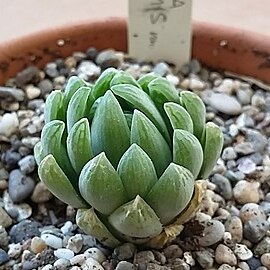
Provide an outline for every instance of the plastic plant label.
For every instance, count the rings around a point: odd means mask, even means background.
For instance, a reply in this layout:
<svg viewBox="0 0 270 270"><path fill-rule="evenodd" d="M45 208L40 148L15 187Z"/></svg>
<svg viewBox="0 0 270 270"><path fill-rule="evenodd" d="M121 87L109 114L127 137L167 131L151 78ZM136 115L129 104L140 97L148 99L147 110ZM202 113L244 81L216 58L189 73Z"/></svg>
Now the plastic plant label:
<svg viewBox="0 0 270 270"><path fill-rule="evenodd" d="M188 62L189 62L191 53L191 34L192 30L191 19L191 14L192 0L129 0L129 13L128 36L128 43L130 56L143 60L155 62L161 60L174 64L179 67Z"/></svg>

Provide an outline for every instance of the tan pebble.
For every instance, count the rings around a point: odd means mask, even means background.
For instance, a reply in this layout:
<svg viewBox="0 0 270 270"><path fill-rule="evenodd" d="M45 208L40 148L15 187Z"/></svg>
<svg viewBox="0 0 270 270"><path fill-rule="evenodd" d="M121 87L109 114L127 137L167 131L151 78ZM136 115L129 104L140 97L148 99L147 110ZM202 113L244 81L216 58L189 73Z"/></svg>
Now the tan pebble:
<svg viewBox="0 0 270 270"><path fill-rule="evenodd" d="M40 238L38 237L34 237L33 239L32 237L31 246L31 250L36 254L41 253L47 246L45 242Z"/></svg>
<svg viewBox="0 0 270 270"><path fill-rule="evenodd" d="M241 220L245 223L254 218L259 218L266 219L265 213L263 211L259 205L255 203L246 203L240 210L240 216Z"/></svg>
<svg viewBox="0 0 270 270"><path fill-rule="evenodd" d="M266 253L262 255L261 258L261 262L266 268L270 269L270 253Z"/></svg>
<svg viewBox="0 0 270 270"><path fill-rule="evenodd" d="M219 244L216 249L215 254L215 259L217 263L222 264L227 264L231 266L235 266L237 263L237 259L232 250L228 247L222 244Z"/></svg>
<svg viewBox="0 0 270 270"><path fill-rule="evenodd" d="M250 269L249 265L245 262L239 262L238 265L239 268L243 270L250 270Z"/></svg>
<svg viewBox="0 0 270 270"><path fill-rule="evenodd" d="M75 265L77 264L82 265L85 261L87 258L88 257L84 254L78 254L80 255L76 255L72 258L70 260L71 265Z"/></svg>
<svg viewBox="0 0 270 270"><path fill-rule="evenodd" d="M225 222L225 229L226 231L231 233L232 239L235 243L238 243L242 241L243 235L243 226L242 222L240 218L236 216L234 216L230 218Z"/></svg>
<svg viewBox="0 0 270 270"><path fill-rule="evenodd" d="M235 186L233 189L233 194L236 201L241 204L250 203L258 203L260 199L260 195L259 188L260 184L256 182L249 182L244 180L240 180Z"/></svg>
<svg viewBox="0 0 270 270"><path fill-rule="evenodd" d="M8 182L5 180L0 180L0 190L6 190L8 187Z"/></svg>
<svg viewBox="0 0 270 270"><path fill-rule="evenodd" d="M52 194L51 193L43 183L44 182L38 182L35 188L31 197L31 200L36 203L43 203L48 201L52 198Z"/></svg>

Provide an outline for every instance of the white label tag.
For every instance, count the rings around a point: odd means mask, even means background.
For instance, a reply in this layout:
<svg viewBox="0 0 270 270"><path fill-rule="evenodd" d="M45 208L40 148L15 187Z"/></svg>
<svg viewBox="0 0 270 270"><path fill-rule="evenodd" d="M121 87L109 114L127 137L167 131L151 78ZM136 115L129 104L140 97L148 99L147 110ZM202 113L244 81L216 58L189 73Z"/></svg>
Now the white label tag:
<svg viewBox="0 0 270 270"><path fill-rule="evenodd" d="M129 12L128 35L128 43L130 56L143 60L156 61L163 60L174 64L179 67L190 61L191 47L191 33L192 29L191 22L191 14L192 0L129 0Z"/></svg>

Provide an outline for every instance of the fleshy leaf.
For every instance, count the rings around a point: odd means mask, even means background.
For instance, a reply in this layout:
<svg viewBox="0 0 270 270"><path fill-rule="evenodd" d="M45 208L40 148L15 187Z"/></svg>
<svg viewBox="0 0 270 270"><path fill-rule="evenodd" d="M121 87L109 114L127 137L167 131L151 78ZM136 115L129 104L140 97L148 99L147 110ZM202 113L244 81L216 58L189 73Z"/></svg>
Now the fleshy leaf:
<svg viewBox="0 0 270 270"><path fill-rule="evenodd" d="M181 104L187 111L191 117L193 122L193 134L200 140L204 130L206 118L206 110L203 101L196 94L189 91L182 91L180 94L181 98L180 99Z"/></svg>
<svg viewBox="0 0 270 270"><path fill-rule="evenodd" d="M208 177L221 153L223 145L224 138L222 132L218 126L211 122L208 122L205 127L204 143L203 148L204 158L200 173L199 172L199 176L201 179L205 179Z"/></svg>
<svg viewBox="0 0 270 270"><path fill-rule="evenodd" d="M62 92L58 90L54 90L56 91L52 91L47 98L45 104L44 114L44 118L45 124L53 120L63 120L64 118L64 114L62 106L63 106L63 99L64 97Z"/></svg>
<svg viewBox="0 0 270 270"><path fill-rule="evenodd" d="M118 72L115 68L108 68L101 74L95 83L92 93L95 99L96 99L104 95L106 91L110 89L110 85L111 81L113 78Z"/></svg>
<svg viewBox="0 0 270 270"><path fill-rule="evenodd" d="M173 162L182 166L188 169L193 175L195 179L196 179L200 171L203 161L203 151L201 145L199 141L194 135L189 132L185 130L176 129L174 132L173 139Z"/></svg>
<svg viewBox="0 0 270 270"><path fill-rule="evenodd" d="M194 188L194 178L191 172L185 168L177 164L171 163L162 175L158 181L153 187L145 198L145 201L153 208L155 212L160 218L162 224L167 224L170 222L186 207L190 200L191 200Z"/></svg>
<svg viewBox="0 0 270 270"><path fill-rule="evenodd" d="M53 155L49 154L42 160L38 168L38 173L41 180L47 187L51 192L53 194L59 199L64 202L76 208L84 208L88 206L87 204L74 188L65 174L57 163Z"/></svg>
<svg viewBox="0 0 270 270"><path fill-rule="evenodd" d="M132 144L128 149L123 155L119 162L118 166L117 171L121 179L125 189L127 193L127 195L130 200L134 199L138 195L144 197L155 183L157 181L157 177L154 166L151 160L147 154L136 144Z"/></svg>
<svg viewBox="0 0 270 270"><path fill-rule="evenodd" d="M124 71L120 71L115 74L110 83L110 87L111 87L118 84L128 84L136 86L140 88L140 86L134 78L128 73Z"/></svg>
<svg viewBox="0 0 270 270"><path fill-rule="evenodd" d="M70 131L67 138L67 150L69 158L73 167L77 173L79 175L83 167L92 157L93 156L92 151L90 133L90 129L88 121L86 118L83 118L76 123L74 125Z"/></svg>
<svg viewBox="0 0 270 270"><path fill-rule="evenodd" d="M152 81L157 78L158 78L160 77L156 75L156 74L152 72L153 73L148 73L139 78L137 82L146 93L149 94L149 91L148 84Z"/></svg>
<svg viewBox="0 0 270 270"><path fill-rule="evenodd" d="M41 144L45 155L52 154L61 168L72 182L73 186L76 187L77 185L77 177L75 172L72 167L70 162L68 156L65 146L65 137L64 133L65 129L65 123L59 120L53 120L45 125L42 131L41 136Z"/></svg>
<svg viewBox="0 0 270 270"><path fill-rule="evenodd" d="M153 237L161 233L162 229L162 225L160 222L158 217L152 208L138 195L135 199L121 206L114 211L108 218L111 225L118 231L127 236L132 237L137 237L142 238L149 237Z"/></svg>
<svg viewBox="0 0 270 270"><path fill-rule="evenodd" d="M168 102L164 104L164 109L168 117L173 128L174 129L183 129L188 131L191 133L193 133L193 122L191 117L188 113L185 108L180 105L176 103L170 102Z"/></svg>
<svg viewBox="0 0 270 270"><path fill-rule="evenodd" d="M172 159L172 154L169 147L167 143L159 131L151 121L142 113L135 109L133 117L131 128L131 143L135 143L141 147L147 154L151 159L154 164L156 171L158 176L160 176L171 161Z"/></svg>
<svg viewBox="0 0 270 270"><path fill-rule="evenodd" d="M95 213L93 208L89 208L91 209L78 209L76 216L76 222L80 229L82 229L85 233L90 235L94 237L100 241L103 244L109 247L113 248L119 245L120 245L120 243L111 233L101 221Z"/></svg>
<svg viewBox="0 0 270 270"><path fill-rule="evenodd" d="M123 185L119 176L109 161L106 157L104 153L102 153L90 160L83 168L80 175L79 180L79 187L82 197L92 206L98 211L104 215L108 215L112 213L115 209L127 201L127 199Z"/></svg>
<svg viewBox="0 0 270 270"><path fill-rule="evenodd" d="M43 159L44 159L46 155L42 149L41 142L38 142L34 147L34 155L37 165L39 165Z"/></svg>
<svg viewBox="0 0 270 270"><path fill-rule="evenodd" d="M126 120L122 110L117 100L110 90L105 94L97 108L92 122L91 131L91 135L93 154L96 155L104 151L106 155L112 164L116 167L122 155L126 151L130 144L130 131Z"/></svg>
<svg viewBox="0 0 270 270"><path fill-rule="evenodd" d="M88 98L92 89L89 87L81 87L81 88L77 90L71 98L67 109L67 128L68 132L70 131L72 127L76 122L82 118L87 116L89 113L91 106L89 109L88 104Z"/></svg>
<svg viewBox="0 0 270 270"><path fill-rule="evenodd" d="M169 144L171 142L170 139L169 133L167 129L166 125L160 113L151 99L143 90L139 88L132 85L125 84L121 84L119 85L115 85L111 87L111 89L115 95L116 95L122 98L128 102L133 105L134 108L139 110L145 114L155 125L166 140Z"/></svg>

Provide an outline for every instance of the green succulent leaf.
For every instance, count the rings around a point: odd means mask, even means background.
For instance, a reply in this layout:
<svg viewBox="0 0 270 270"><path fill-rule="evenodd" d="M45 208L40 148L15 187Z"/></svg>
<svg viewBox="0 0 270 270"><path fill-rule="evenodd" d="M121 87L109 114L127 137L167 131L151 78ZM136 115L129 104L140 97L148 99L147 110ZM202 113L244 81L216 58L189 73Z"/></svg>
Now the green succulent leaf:
<svg viewBox="0 0 270 270"><path fill-rule="evenodd" d="M86 233L94 237L100 241L103 244L112 248L116 247L116 246L120 245L120 241L117 240L101 221L96 214L93 208L89 208L91 209L78 209L76 216L76 222L80 229L81 229Z"/></svg>
<svg viewBox="0 0 270 270"><path fill-rule="evenodd" d="M193 175L195 179L196 179L200 171L203 161L203 151L201 145L199 141L194 135L189 132L185 130L176 129L175 131L174 129L173 142L173 162L182 166L189 170Z"/></svg>
<svg viewBox="0 0 270 270"><path fill-rule="evenodd" d="M79 180L79 186L80 192L83 198L93 207L102 214L107 215L111 214L115 209L127 201L127 199L123 185L119 176L109 161L106 157L104 153L102 153L90 160L83 168L80 175Z"/></svg>
<svg viewBox="0 0 270 270"><path fill-rule="evenodd" d="M191 133L193 133L193 122L191 117L184 107L183 107L180 105L172 102L168 102L164 104L164 109L168 117L173 128L174 129L181 129L186 130Z"/></svg>
<svg viewBox="0 0 270 270"><path fill-rule="evenodd" d="M141 88L140 86L134 78L128 73L124 71L118 71L114 76L111 81L110 83L110 87L111 87L115 85L122 84L128 84L133 85L137 87Z"/></svg>
<svg viewBox="0 0 270 270"><path fill-rule="evenodd" d="M208 122L205 127L205 132L203 140L204 142L203 148L204 158L202 166L199 175L201 179L205 179L208 177L221 153L223 145L224 139L223 134L219 127L213 123L212 122Z"/></svg>
<svg viewBox="0 0 270 270"><path fill-rule="evenodd" d="M177 164L171 163L167 168L158 181L153 187L145 198L145 200L152 208L155 212L160 218L162 224L167 224L173 220L187 205L191 199L193 193L194 187L194 178L191 172L187 169Z"/></svg>
<svg viewBox="0 0 270 270"><path fill-rule="evenodd" d="M104 95L106 91L110 89L110 85L111 81L113 78L118 72L115 68L108 68L101 74L95 83L92 91L93 97L96 99Z"/></svg>
<svg viewBox="0 0 270 270"><path fill-rule="evenodd" d="M182 91L180 94L181 97L180 100L181 105L185 108L191 117L193 122L193 134L200 140L202 136L204 130L206 118L206 110L203 101L196 94L189 91Z"/></svg>
<svg viewBox="0 0 270 270"><path fill-rule="evenodd" d="M41 142L38 142L34 147L34 155L37 165L39 165L43 159L44 159L46 155L42 149Z"/></svg>
<svg viewBox="0 0 270 270"><path fill-rule="evenodd" d="M69 133L67 139L67 150L69 158L74 169L78 175L80 174L81 170L86 163L93 157L91 143L90 133L90 129L88 121L86 118L83 118L73 125Z"/></svg>
<svg viewBox="0 0 270 270"><path fill-rule="evenodd" d="M131 143L135 143L141 147L147 154L153 162L158 176L160 176L171 161L172 159L172 154L170 149L167 143L159 131L151 121L142 113L137 110L134 110L133 118L131 128Z"/></svg>
<svg viewBox="0 0 270 270"><path fill-rule="evenodd" d="M117 100L110 90L105 93L105 94L97 108L93 119L91 129L91 133L92 147L94 155L96 155L104 151L112 164L116 167L122 155L126 151L130 144L130 130L129 128L123 112Z"/></svg>
<svg viewBox="0 0 270 270"><path fill-rule="evenodd" d="M57 163L53 155L49 154L42 160L38 168L38 173L41 180L56 197L62 201L76 208L84 208L88 206L88 205L84 200L74 188L65 174Z"/></svg>
<svg viewBox="0 0 270 270"><path fill-rule="evenodd" d="M75 123L82 118L87 116L88 113L89 115L88 98L91 92L91 88L89 87L81 87L81 88L77 90L71 98L67 109L67 128L68 132L69 132Z"/></svg>
<svg viewBox="0 0 270 270"><path fill-rule="evenodd" d="M156 74L152 72L153 73L150 73L146 74L139 78L137 82L138 82L138 83L144 91L145 92L148 94L149 94L149 91L148 84L152 81L157 78L158 78L160 77L156 75Z"/></svg>
<svg viewBox="0 0 270 270"><path fill-rule="evenodd" d="M62 92L58 90L54 90L56 91L52 91L47 98L45 104L44 114L44 118L45 124L53 120L63 120L64 118L64 112L62 107L63 105L63 99L64 97Z"/></svg>
<svg viewBox="0 0 270 270"><path fill-rule="evenodd" d="M135 199L121 206L114 211L108 218L111 225L118 231L127 236L132 237L137 237L142 238L149 237L153 237L161 233L162 229L162 225L160 222L158 217L152 208L138 195Z"/></svg>
<svg viewBox="0 0 270 270"><path fill-rule="evenodd" d="M53 120L45 125L42 131L41 136L41 145L45 155L52 154L62 169L69 178L75 188L77 185L77 176L75 172L72 167L68 157L65 145L65 137L66 137L64 133L65 129L65 123L59 120Z"/></svg>
<svg viewBox="0 0 270 270"><path fill-rule="evenodd" d="M153 122L160 132L164 137L169 144L170 142L170 137L165 123L160 113L157 109L155 105L149 96L141 89L132 85L124 84L118 84L120 85L115 85L111 87L111 89L115 95L116 95L122 98L128 102L133 105L134 108L139 110L141 111Z"/></svg>
<svg viewBox="0 0 270 270"><path fill-rule="evenodd" d="M128 149L123 155L118 164L117 171L121 179L125 189L127 193L128 199L132 200L139 194L142 198L146 195L157 180L156 172L153 164L151 160L147 154L136 144L132 144Z"/></svg>

